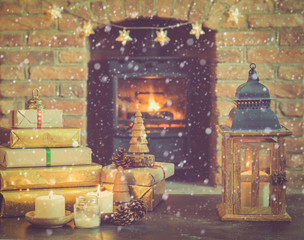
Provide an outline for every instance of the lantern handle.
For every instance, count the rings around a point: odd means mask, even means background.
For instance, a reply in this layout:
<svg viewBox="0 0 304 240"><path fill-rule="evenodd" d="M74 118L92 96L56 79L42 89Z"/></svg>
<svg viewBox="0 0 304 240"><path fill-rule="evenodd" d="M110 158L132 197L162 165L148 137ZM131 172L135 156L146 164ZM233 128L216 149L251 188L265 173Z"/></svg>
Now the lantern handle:
<svg viewBox="0 0 304 240"><path fill-rule="evenodd" d="M255 69L256 68L256 64L255 63L251 63L250 65L250 69L254 68ZM252 66L253 64L253 68Z"/></svg>
<svg viewBox="0 0 304 240"><path fill-rule="evenodd" d="M38 98L39 96L39 90L40 89L36 88L32 90L32 98ZM34 93L34 92L36 91L36 97Z"/></svg>

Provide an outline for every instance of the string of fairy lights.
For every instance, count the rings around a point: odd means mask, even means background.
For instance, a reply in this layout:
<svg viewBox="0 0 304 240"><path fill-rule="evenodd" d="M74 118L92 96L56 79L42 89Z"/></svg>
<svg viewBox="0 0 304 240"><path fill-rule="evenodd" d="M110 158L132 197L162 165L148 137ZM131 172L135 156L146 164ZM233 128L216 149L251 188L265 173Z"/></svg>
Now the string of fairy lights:
<svg viewBox="0 0 304 240"><path fill-rule="evenodd" d="M157 36L154 40L155 42L159 42L162 47L171 40L168 36L168 30L166 29L171 29L191 24L192 28L189 33L190 35L194 35L197 40L201 37L200 36L205 34L202 28L202 24L197 23L193 24L193 23L186 22L184 23L180 23L163 27L154 27L150 26L144 27L127 27L111 23L112 24L106 24L123 30L119 30L119 36L115 40L122 43L123 47L129 42L133 40L130 35L130 31L136 29L152 29L156 31ZM46 11L46 16L48 20L53 21L59 20L62 16L62 12L72 13L61 7L54 5L53 4L52 7ZM83 21L82 27L79 31L79 35L82 39L94 33L94 24L100 24L98 21ZM238 24L239 13L237 8L232 11L229 11L229 16L228 21ZM76 17L82 18L80 15Z"/></svg>

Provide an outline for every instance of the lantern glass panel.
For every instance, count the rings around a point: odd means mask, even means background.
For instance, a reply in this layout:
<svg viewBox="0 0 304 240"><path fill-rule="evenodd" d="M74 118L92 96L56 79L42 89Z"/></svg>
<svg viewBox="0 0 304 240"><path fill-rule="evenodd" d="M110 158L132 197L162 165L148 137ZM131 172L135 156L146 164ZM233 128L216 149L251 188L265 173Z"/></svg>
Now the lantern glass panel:
<svg viewBox="0 0 304 240"><path fill-rule="evenodd" d="M241 144L237 147L240 161L240 174L241 184L240 188L241 194L241 208L269 207L270 185L270 170L272 159L272 151L273 143L255 142L247 142L245 143L238 143Z"/></svg>

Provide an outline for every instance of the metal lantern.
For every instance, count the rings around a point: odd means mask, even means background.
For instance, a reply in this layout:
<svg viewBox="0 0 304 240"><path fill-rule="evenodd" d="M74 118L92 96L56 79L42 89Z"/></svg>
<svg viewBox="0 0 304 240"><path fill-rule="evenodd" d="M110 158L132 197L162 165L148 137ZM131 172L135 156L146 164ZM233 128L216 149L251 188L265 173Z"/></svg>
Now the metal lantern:
<svg viewBox="0 0 304 240"><path fill-rule="evenodd" d="M234 108L230 111L228 120L227 121L227 125L233 130L274 130L278 130L282 128L274 112L270 109L271 100L270 96L269 91L263 84L259 83L259 78L257 73L255 69L257 65L253 64L250 64L250 68L248 80L247 82L239 86L236 91L234 103Z"/></svg>
<svg viewBox="0 0 304 240"><path fill-rule="evenodd" d="M255 70L255 65L251 64L250 67L248 82L237 88L234 107L231 111L226 125L222 125L218 126L219 132L222 136L222 185L223 189L222 194L222 203L217 206L218 212L223 221L291 221L291 218L286 211L285 197L286 191L286 176L285 170L286 160L284 146L284 137L288 136L292 134L289 130L280 125L277 118L270 108L270 98L268 89L260 83Z"/></svg>
<svg viewBox="0 0 304 240"><path fill-rule="evenodd" d="M33 89L32 93L32 97L31 99L27 101L26 105L26 109L44 109L44 105L42 101L39 97L39 89L35 88L36 89ZM36 91L36 95L35 93Z"/></svg>

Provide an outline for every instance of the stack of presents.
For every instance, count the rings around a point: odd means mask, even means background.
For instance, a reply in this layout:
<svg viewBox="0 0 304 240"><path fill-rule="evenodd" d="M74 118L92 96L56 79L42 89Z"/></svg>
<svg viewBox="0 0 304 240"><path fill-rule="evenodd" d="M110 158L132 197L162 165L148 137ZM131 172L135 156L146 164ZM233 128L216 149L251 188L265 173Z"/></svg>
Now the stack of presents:
<svg viewBox="0 0 304 240"><path fill-rule="evenodd" d="M91 149L80 145L81 132L80 128L63 128L62 110L43 109L43 105L38 96L38 90L34 89L33 98L28 101L26 109L22 110L11 110L10 115L10 127L0 127L0 217L15 217L24 216L27 212L35 210L35 199L40 196L48 195L50 191L65 197L66 209L72 211L76 200L76 196L96 191L100 184L105 190L112 191L118 166L122 159L117 153L114 163L104 167L91 161ZM161 200L165 190L165 179L174 174L174 164L169 163L155 162L153 155L147 155L148 148L141 116L137 112L131 138L129 154L124 153L123 164L124 172L128 185L131 198L144 200L148 211L152 211Z"/></svg>

